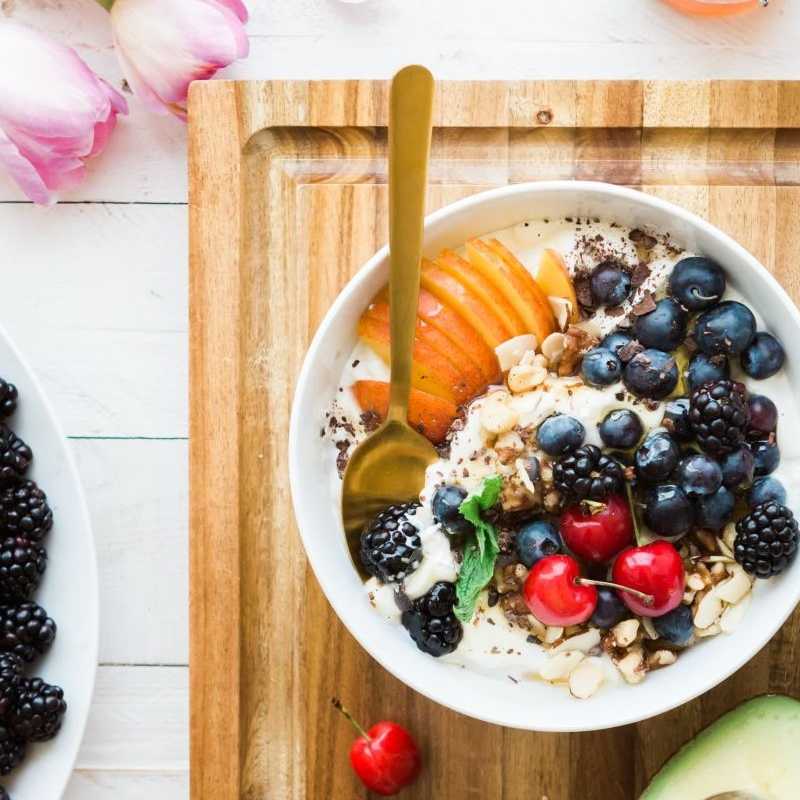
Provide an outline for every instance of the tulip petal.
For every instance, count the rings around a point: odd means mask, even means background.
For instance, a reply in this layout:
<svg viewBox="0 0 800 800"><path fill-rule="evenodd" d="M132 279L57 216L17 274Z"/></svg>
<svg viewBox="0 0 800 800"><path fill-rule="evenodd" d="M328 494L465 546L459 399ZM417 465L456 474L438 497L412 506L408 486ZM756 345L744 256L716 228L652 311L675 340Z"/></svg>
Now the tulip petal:
<svg viewBox="0 0 800 800"><path fill-rule="evenodd" d="M40 205L49 205L53 203L54 199L30 161L23 157L14 143L8 138L1 128L0 130L0 162L30 200Z"/></svg>
<svg viewBox="0 0 800 800"><path fill-rule="evenodd" d="M246 23L249 17L247 8L242 0L216 0L219 4L228 8L235 14L242 23Z"/></svg>

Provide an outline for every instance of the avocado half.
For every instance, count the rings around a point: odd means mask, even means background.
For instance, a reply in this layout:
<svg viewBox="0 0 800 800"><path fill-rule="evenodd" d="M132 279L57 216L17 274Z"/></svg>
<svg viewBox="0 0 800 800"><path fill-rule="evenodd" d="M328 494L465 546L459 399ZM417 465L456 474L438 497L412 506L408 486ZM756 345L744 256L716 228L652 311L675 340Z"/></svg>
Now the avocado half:
<svg viewBox="0 0 800 800"><path fill-rule="evenodd" d="M767 695L747 701L723 716L700 733L666 762L641 796L639 800L702 800L719 793L734 791L749 792L764 800L798 800L800 796L800 701L781 695Z"/></svg>

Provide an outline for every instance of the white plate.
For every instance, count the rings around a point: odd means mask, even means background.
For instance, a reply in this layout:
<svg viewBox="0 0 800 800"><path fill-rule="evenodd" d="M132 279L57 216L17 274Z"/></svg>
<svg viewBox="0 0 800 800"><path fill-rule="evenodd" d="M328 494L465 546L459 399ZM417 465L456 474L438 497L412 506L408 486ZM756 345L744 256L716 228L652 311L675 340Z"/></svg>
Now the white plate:
<svg viewBox="0 0 800 800"><path fill-rule="evenodd" d="M96 674L98 646L98 597L96 555L87 508L75 465L64 435L37 379L4 330L0 328L0 375L17 385L20 395L18 411L9 419L9 426L33 449L34 457L28 476L36 481L46 493L54 514L54 527L43 541L48 553L48 565L40 587L33 599L44 607L57 624L57 636L49 653L31 666L30 673L62 687L68 706L61 731L51 742L29 745L27 758L12 774L0 780L14 800L56 800L61 797L72 772L87 720Z"/></svg>
<svg viewBox="0 0 800 800"><path fill-rule="evenodd" d="M340 513L338 487L331 479L333 447L318 435L326 411L335 396L342 368L356 341L356 323L364 307L389 278L386 247L366 264L339 295L317 331L300 373L293 405L289 445L290 478L295 512L307 555L323 590L339 617L365 649L400 680L432 699L459 712L497 724L540 731L594 730L640 721L680 705L720 683L759 651L780 627L800 600L800 562L781 577L760 584L743 623L734 633L717 636L683 653L674 666L651 673L641 685L606 687L591 699L579 702L560 689L532 681L515 684L439 662L417 650L401 626L387 624L370 606L346 548ZM444 247L458 247L469 237L495 231L532 218L594 215L632 228L647 226L670 234L679 245L717 260L725 268L731 287L742 294L784 344L787 354L787 397L783 398L779 437L784 461L800 459L800 429L792 416L800 390L800 313L775 280L745 249L703 219L672 204L633 190L601 183L558 181L509 186L470 197L434 213L426 219L425 252L432 257Z"/></svg>

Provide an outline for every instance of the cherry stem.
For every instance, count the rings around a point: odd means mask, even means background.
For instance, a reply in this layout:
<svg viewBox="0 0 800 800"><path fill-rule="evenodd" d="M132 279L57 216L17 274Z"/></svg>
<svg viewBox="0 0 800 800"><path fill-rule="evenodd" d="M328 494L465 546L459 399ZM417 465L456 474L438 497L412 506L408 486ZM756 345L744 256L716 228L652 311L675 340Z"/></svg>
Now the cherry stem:
<svg viewBox="0 0 800 800"><path fill-rule="evenodd" d="M589 585L610 588L632 594L640 599L648 606L652 606L655 601L654 596L634 589L610 582L581 578L577 578L576 583L580 585Z"/></svg>
<svg viewBox="0 0 800 800"><path fill-rule="evenodd" d="M346 709L338 698L332 698L332 704L353 726L359 734L369 741L372 741L369 735L347 709Z"/></svg>

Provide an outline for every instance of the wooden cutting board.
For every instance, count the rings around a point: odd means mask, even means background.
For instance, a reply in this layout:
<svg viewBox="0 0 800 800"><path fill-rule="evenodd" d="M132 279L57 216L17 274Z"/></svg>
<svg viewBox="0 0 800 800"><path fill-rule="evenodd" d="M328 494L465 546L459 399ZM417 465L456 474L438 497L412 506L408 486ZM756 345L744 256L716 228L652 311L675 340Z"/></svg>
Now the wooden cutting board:
<svg viewBox="0 0 800 800"><path fill-rule="evenodd" d="M387 84L370 81L335 82L197 82L190 96L191 349L191 783L193 800L334 800L367 796L350 772L347 755L353 732L331 708L331 696L341 697L366 723L389 717L408 725L424 746L427 767L408 797L579 800L630 800L675 748L738 701L766 691L800 693L800 614L796 613L767 647L728 681L694 702L651 721L610 731L567 735L527 733L480 723L439 707L392 678L357 645L332 612L306 563L291 511L287 465L287 435L293 384L314 329L347 279L387 240L386 144ZM630 185L688 207L732 235L774 272L797 302L800 289L800 82L533 82L443 82L437 89L429 210L492 186L537 179L582 178Z"/></svg>

